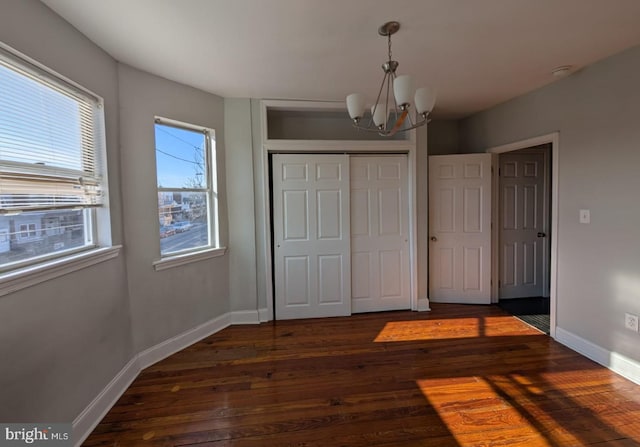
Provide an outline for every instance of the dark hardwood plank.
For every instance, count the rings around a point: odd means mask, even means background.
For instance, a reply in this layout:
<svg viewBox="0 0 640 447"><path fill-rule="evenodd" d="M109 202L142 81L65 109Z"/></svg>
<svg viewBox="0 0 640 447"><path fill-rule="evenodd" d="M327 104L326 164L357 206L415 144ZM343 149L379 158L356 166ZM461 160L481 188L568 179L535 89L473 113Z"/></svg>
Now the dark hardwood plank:
<svg viewBox="0 0 640 447"><path fill-rule="evenodd" d="M276 322L259 325L230 327L144 370L85 442L84 446L197 446L202 447L313 446L509 446L640 445L640 387L598 365L559 344L495 306L434 305L430 313L396 312L357 315L353 317Z"/></svg>

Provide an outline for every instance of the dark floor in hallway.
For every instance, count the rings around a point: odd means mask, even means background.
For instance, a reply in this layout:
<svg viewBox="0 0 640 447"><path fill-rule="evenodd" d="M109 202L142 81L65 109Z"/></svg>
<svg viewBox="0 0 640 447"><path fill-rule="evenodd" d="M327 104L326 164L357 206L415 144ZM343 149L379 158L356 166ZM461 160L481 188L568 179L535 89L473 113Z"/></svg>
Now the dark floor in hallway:
<svg viewBox="0 0 640 447"><path fill-rule="evenodd" d="M527 298L503 299L499 301L498 305L504 310L517 318L547 334L550 334L550 299L542 297L533 297Z"/></svg>

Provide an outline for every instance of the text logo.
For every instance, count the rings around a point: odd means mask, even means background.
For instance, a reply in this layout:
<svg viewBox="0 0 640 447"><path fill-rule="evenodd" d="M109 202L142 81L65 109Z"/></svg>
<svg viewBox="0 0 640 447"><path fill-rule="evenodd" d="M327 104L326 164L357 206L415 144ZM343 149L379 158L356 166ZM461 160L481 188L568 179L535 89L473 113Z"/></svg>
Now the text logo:
<svg viewBox="0 0 640 447"><path fill-rule="evenodd" d="M58 424L32 423L18 424L15 423L11 424L0 424L0 447L11 446L28 446L35 447L48 446L71 447L71 424Z"/></svg>

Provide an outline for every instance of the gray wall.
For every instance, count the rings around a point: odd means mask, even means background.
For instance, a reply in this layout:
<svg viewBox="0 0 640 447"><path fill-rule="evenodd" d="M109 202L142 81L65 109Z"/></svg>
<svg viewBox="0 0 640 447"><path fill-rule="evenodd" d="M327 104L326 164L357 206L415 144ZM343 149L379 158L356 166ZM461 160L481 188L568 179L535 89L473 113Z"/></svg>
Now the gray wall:
<svg viewBox="0 0 640 447"><path fill-rule="evenodd" d="M460 153L461 147L459 126L460 128L460 120L434 120L428 124L429 131L428 138L428 149L429 155L444 155Z"/></svg>
<svg viewBox="0 0 640 447"><path fill-rule="evenodd" d="M118 258L40 284L0 298L0 421L72 421L133 356L123 254ZM100 95L105 101L107 148L113 242L119 245L123 240L118 141L117 73L115 61L40 2L35 0L0 0L0 40Z"/></svg>
<svg viewBox="0 0 640 447"><path fill-rule="evenodd" d="M640 335L624 329L624 312L640 315L640 209L637 196L640 189L640 126L637 119L640 106L640 47L636 47L586 68L565 79L464 120L460 126L465 149L470 152L480 152L490 147L559 131L559 180L558 184L559 202L557 320L558 326L606 349L640 361ZM578 218L579 209L591 209L591 224L580 224Z"/></svg>
<svg viewBox="0 0 640 447"><path fill-rule="evenodd" d="M247 99L225 98L224 103L225 153L226 159L229 233L229 293L232 311L251 310L255 311L258 307L256 275L256 253L254 199L254 182L252 145L251 100Z"/></svg>
<svg viewBox="0 0 640 447"><path fill-rule="evenodd" d="M223 246L229 241L227 217L224 130L224 100L220 98L119 64L37 0L0 0L0 40L98 94L105 99L106 131L112 237L114 244L124 244L125 248L119 257L0 298L0 421L73 421L136 354L230 310L229 293L229 255L157 272L151 263L159 258L157 199L155 180L154 115L215 128L216 132L220 212L220 232ZM234 162L245 163L241 150ZM241 301L236 307L244 308L250 305ZM250 129L250 120L243 125Z"/></svg>
<svg viewBox="0 0 640 447"><path fill-rule="evenodd" d="M134 331L134 350L139 352L229 311L229 260L227 255L156 272L153 267L153 261L160 259L160 247L156 179L154 117L159 116L215 129L219 195L220 237L222 245L226 245L228 241L224 136L224 100L220 97L140 71L120 63L118 69L120 116L120 138L122 162L122 184L128 284Z"/></svg>

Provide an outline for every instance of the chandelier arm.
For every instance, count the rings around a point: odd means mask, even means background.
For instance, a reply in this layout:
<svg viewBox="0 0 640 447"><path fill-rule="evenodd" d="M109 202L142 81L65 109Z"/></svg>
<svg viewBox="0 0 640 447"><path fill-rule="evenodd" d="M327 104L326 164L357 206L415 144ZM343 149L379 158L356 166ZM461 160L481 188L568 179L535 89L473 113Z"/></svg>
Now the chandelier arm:
<svg viewBox="0 0 640 447"><path fill-rule="evenodd" d="M375 128L366 127L353 123L352 122L352 126L360 131L373 132L377 133L381 135L385 135L378 128L374 127Z"/></svg>
<svg viewBox="0 0 640 447"><path fill-rule="evenodd" d="M413 114L409 113L408 112L408 116L409 124L410 126L414 126L417 122L416 120L416 123L414 123L412 118L411 115Z"/></svg>
<svg viewBox="0 0 640 447"><path fill-rule="evenodd" d="M402 131L406 131L415 129L425 124L427 124L432 121L431 120L430 118L425 118L421 120L420 120L410 127L403 129L402 130Z"/></svg>
<svg viewBox="0 0 640 447"><path fill-rule="evenodd" d="M384 127L386 130L388 125L389 105L389 93L393 80L393 75L394 74L390 73L387 79L387 84L385 102L385 116Z"/></svg>
<svg viewBox="0 0 640 447"><path fill-rule="evenodd" d="M398 113L398 109L395 97L395 92L392 96L393 104L393 113L394 121L397 121L399 118ZM392 91L393 90L396 76L395 70L389 73L389 84L387 85L391 86ZM389 54L389 58L391 58L391 54ZM388 96L387 99L388 101ZM385 128L386 130L386 125Z"/></svg>
<svg viewBox="0 0 640 447"><path fill-rule="evenodd" d="M385 130L384 132L380 132L379 135L384 136L391 136L395 135L398 131L403 131L402 126L408 114L408 110L404 110L396 122L394 126L394 127L389 130Z"/></svg>
<svg viewBox="0 0 640 447"><path fill-rule="evenodd" d="M396 123L394 127L390 130L385 132L379 132L379 135L387 137L395 136L394 135L399 132L403 132L415 129L421 126L430 122L432 120L426 117L407 128L401 128L406 118L410 115L406 109L402 114L400 118Z"/></svg>
<svg viewBox="0 0 640 447"><path fill-rule="evenodd" d="M372 110L371 111L371 118L370 125L373 121L373 117L378 106L383 89L386 81L387 81L387 77L388 73L386 72L385 72L382 83ZM374 125L377 129L377 125L376 127L374 122Z"/></svg>

